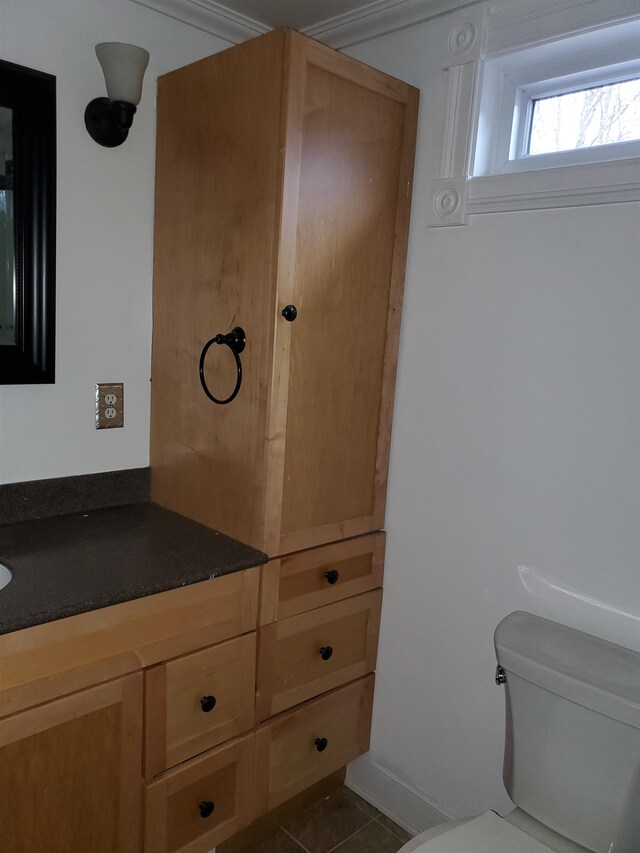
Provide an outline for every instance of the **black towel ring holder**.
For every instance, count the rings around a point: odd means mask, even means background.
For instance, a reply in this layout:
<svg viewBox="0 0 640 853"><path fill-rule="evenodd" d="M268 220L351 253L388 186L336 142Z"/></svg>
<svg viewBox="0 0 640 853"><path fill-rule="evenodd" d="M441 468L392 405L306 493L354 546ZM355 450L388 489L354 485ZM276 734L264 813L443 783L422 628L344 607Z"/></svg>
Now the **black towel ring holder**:
<svg viewBox="0 0 640 853"><path fill-rule="evenodd" d="M239 392L242 382L242 366L240 358L240 354L244 351L246 344L246 336L244 331L240 326L233 328L228 334L217 334L205 344L201 353L199 361L199 376L202 387L207 397L213 402L220 405L225 405L233 401ZM236 363L237 373L237 379L235 387L231 394L225 399L218 399L211 393L207 385L204 373L205 360L209 349L213 344L224 345L228 346L232 352Z"/></svg>

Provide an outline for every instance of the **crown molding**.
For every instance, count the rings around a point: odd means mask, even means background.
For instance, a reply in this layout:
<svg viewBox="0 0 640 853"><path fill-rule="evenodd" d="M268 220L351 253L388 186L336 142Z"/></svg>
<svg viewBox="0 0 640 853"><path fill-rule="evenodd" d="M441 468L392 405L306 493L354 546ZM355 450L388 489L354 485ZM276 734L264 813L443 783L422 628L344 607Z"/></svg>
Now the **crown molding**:
<svg viewBox="0 0 640 853"><path fill-rule="evenodd" d="M224 7L212 0L129 0L180 22L209 33L231 44L236 44L269 31L270 28L253 19L235 12Z"/></svg>
<svg viewBox="0 0 640 853"><path fill-rule="evenodd" d="M440 16L455 10L479 4L482 0L394 0L375 0L358 9L326 20L316 25L303 29L304 33L334 48L345 48Z"/></svg>
<svg viewBox="0 0 640 853"><path fill-rule="evenodd" d="M487 26L487 36L484 48L484 56L494 56L509 53L519 48L556 40L564 35L571 35L638 18L638 0L550 0L520 0L516 3L511 0L494 0L488 5Z"/></svg>
<svg viewBox="0 0 640 853"><path fill-rule="evenodd" d="M306 34L334 48L344 48L442 15L454 10L478 4L483 0L374 0L354 11L333 17L302 30ZM272 29L261 22L235 12L212 0L129 0L132 2L209 33L231 44L236 44L266 32Z"/></svg>

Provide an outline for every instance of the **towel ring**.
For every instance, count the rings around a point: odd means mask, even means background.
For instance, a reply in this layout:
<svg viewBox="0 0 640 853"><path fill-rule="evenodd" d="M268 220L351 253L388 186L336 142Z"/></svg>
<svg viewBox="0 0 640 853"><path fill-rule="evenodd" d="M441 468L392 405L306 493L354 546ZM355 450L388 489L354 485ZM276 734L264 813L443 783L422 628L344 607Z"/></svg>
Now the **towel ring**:
<svg viewBox="0 0 640 853"><path fill-rule="evenodd" d="M240 358L240 354L245 349L246 341L246 336L244 331L240 326L233 328L228 334L217 334L205 344L201 353L199 363L199 376L202 387L207 397L213 402L220 405L225 405L234 400L238 393L242 383L242 366ZM228 346L233 353L236 364L237 372L237 379L235 387L231 394L225 399L218 399L212 394L207 385L204 373L205 360L209 349L213 344L224 345Z"/></svg>

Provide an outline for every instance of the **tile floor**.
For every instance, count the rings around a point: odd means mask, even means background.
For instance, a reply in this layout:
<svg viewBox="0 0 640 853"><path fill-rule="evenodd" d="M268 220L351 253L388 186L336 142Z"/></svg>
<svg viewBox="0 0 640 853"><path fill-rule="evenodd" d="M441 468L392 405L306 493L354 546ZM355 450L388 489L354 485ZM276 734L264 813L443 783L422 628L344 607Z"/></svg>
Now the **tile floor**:
<svg viewBox="0 0 640 853"><path fill-rule="evenodd" d="M396 853L412 836L347 788L343 787L289 817L263 841L250 849L246 853Z"/></svg>

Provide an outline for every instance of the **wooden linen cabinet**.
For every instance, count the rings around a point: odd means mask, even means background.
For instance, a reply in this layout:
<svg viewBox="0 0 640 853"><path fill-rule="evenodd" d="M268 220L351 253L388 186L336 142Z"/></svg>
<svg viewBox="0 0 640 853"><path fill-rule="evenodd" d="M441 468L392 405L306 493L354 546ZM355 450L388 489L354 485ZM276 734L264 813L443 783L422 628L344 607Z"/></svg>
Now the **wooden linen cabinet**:
<svg viewBox="0 0 640 853"><path fill-rule="evenodd" d="M262 571L257 674L257 722L268 727L269 717L371 672L375 666L380 596L345 605L351 596L368 595L381 584L384 541L383 527L396 364L409 220L418 100L416 89L290 30L277 30L168 74L159 79L155 238L151 442L151 491L157 503L263 550L272 560ZM282 638L300 632L310 644L331 624L349 643L348 663L338 648L332 661L300 663L294 699L276 698L277 686L269 683ZM344 753L348 760L367 748L368 735ZM246 338L243 352L234 352L235 335L239 327ZM299 620L278 630L273 623L286 618ZM276 801L263 791L259 799L266 804ZM204 391L216 398L230 403L217 406ZM233 397L240 371L243 383ZM309 615L322 606L328 613Z"/></svg>

